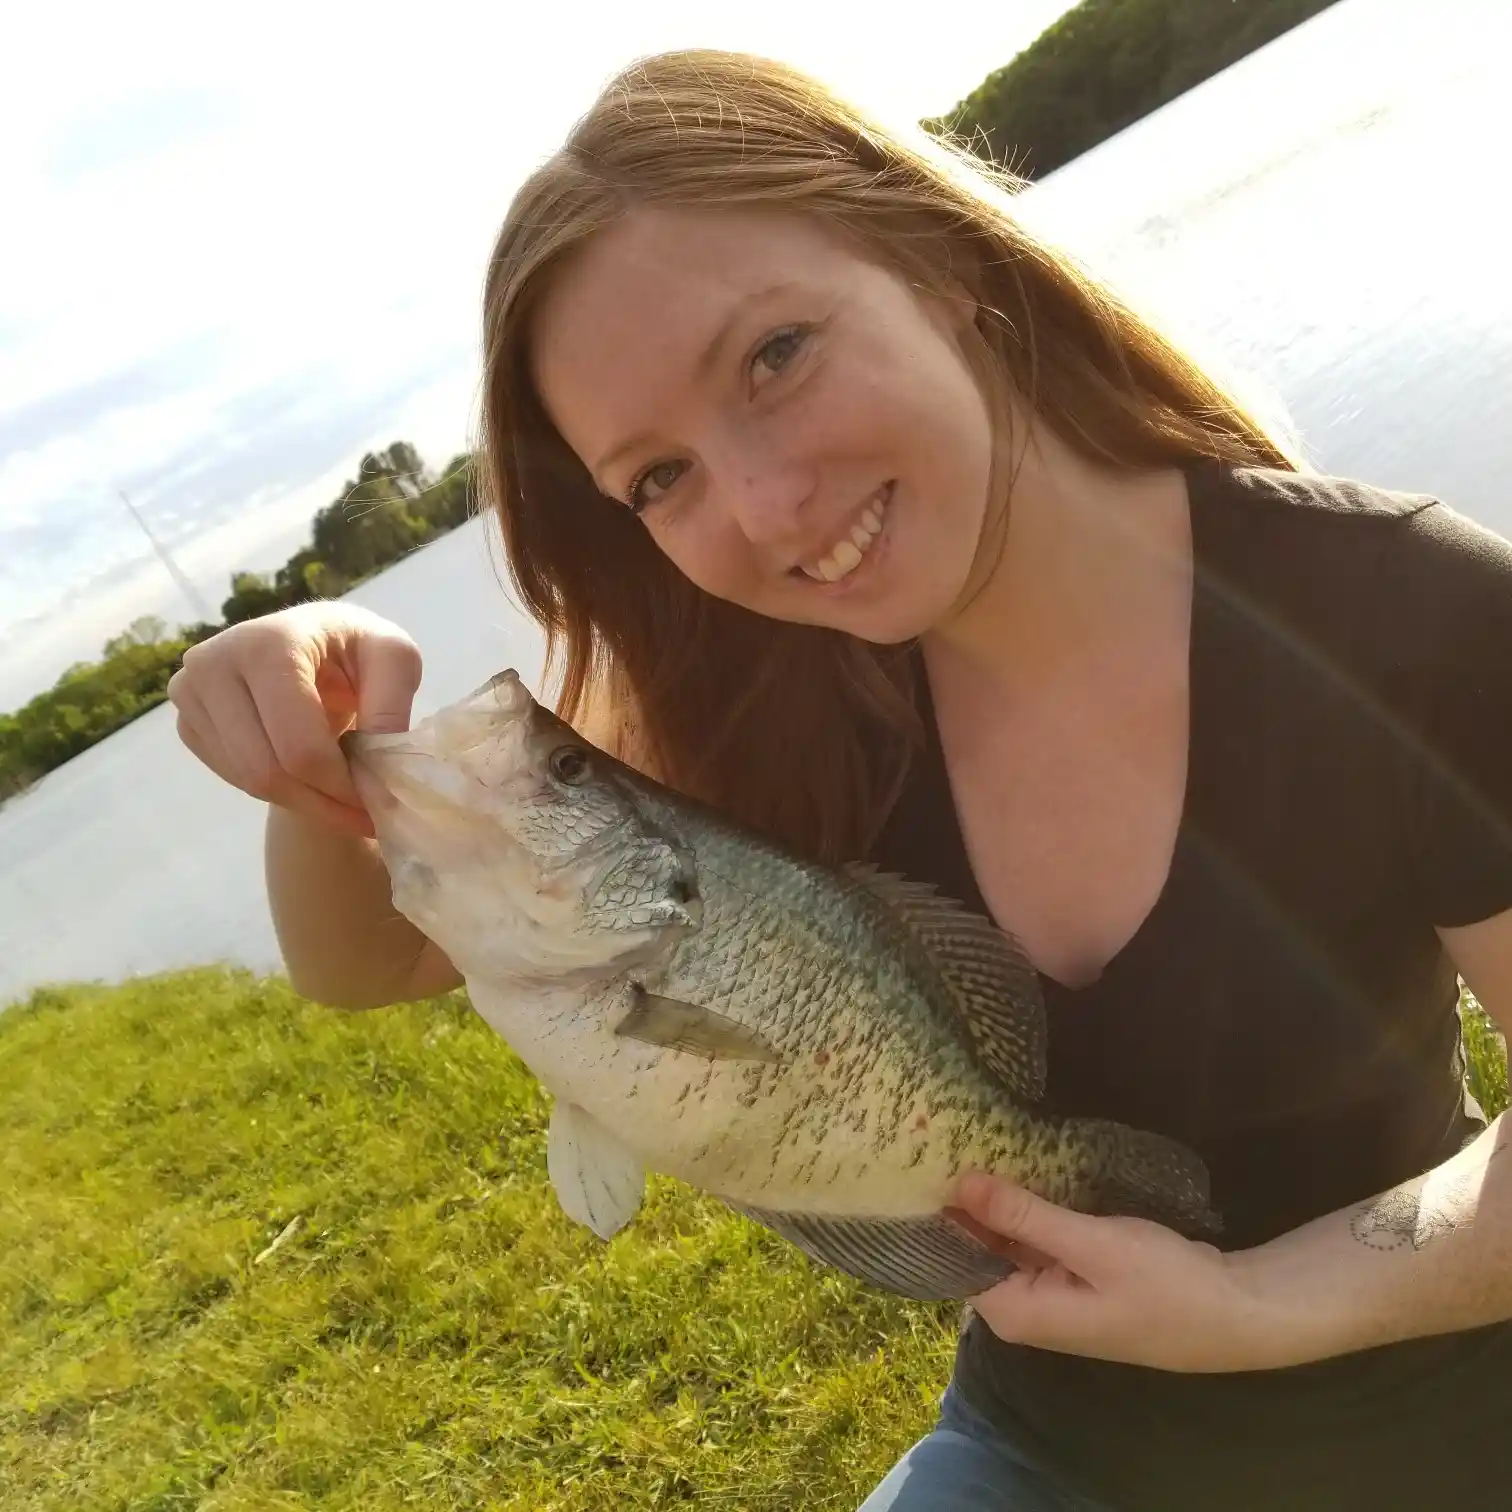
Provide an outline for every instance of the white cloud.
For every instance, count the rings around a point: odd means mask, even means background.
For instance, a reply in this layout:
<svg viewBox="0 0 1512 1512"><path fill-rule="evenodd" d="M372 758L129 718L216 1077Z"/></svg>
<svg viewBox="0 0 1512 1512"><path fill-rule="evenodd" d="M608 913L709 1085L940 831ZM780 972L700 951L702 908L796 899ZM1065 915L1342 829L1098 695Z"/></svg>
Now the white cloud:
<svg viewBox="0 0 1512 1512"><path fill-rule="evenodd" d="M33 7L6 21L11 69L0 97L0 199L13 232L0 241L0 619L7 669L0 693L52 678L62 647L96 635L103 614L128 617L158 591L161 578L114 493L130 479L134 500L166 529L223 522L228 508L260 500L235 536L217 535L216 582L256 546L258 520L268 541L284 539L292 506L314 512L309 483L335 464L310 433L325 424L353 469L362 448L420 435L416 390L431 395L424 424L441 460L467 443L473 419L479 292L491 236L519 180L561 137L607 77L637 54L700 44L769 53L816 72L875 108L908 120L949 107L1065 10L1065 0L958 4L947 23L901 28L872 13L784 0L747 8L701 4L525 6L437 0L422 7L269 2L220 8L152 0L126 7L98 1ZM71 515L66 556L27 578L23 551L43 552L37 524ZM17 624L52 604L63 623L21 636ZM182 472L196 461L220 492L185 493Z"/></svg>

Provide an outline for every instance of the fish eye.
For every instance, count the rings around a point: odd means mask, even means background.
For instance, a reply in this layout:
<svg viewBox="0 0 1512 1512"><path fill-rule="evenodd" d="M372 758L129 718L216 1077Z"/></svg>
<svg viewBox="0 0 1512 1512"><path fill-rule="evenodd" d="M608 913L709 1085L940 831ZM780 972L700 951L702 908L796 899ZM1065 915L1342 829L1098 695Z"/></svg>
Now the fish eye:
<svg viewBox="0 0 1512 1512"><path fill-rule="evenodd" d="M568 785L576 785L586 780L590 771L590 763L588 753L581 746L568 745L556 748L551 754L548 762L550 773L558 780Z"/></svg>

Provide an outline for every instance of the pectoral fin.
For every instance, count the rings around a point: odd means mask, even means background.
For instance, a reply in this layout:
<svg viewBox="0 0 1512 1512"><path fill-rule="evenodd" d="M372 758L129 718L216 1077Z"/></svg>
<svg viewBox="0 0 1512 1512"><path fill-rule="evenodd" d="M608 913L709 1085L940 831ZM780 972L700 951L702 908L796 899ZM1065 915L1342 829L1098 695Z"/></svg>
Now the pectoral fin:
<svg viewBox="0 0 1512 1512"><path fill-rule="evenodd" d="M572 1219L591 1228L601 1239L607 1240L634 1217L644 1195L645 1170L637 1158L585 1110L575 1104L558 1099L553 1108L547 1139L548 1172L563 1211Z"/></svg>
<svg viewBox="0 0 1512 1512"><path fill-rule="evenodd" d="M777 1062L781 1057L763 1037L736 1021L705 1008L651 993L637 986L633 1006L613 1031L618 1035L708 1058Z"/></svg>

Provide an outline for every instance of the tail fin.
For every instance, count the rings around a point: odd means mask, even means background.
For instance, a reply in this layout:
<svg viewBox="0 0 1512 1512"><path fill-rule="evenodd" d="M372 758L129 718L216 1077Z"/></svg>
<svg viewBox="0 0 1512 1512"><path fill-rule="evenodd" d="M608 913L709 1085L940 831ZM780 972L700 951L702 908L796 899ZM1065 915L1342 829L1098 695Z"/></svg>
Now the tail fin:
<svg viewBox="0 0 1512 1512"><path fill-rule="evenodd" d="M1184 1144L1166 1137L1108 1121L1078 1120L1078 1131L1096 1156L1090 1175L1091 1209L1099 1214L1140 1217L1159 1222L1191 1238L1212 1239L1222 1231L1222 1219L1210 1206L1210 1180L1204 1161Z"/></svg>

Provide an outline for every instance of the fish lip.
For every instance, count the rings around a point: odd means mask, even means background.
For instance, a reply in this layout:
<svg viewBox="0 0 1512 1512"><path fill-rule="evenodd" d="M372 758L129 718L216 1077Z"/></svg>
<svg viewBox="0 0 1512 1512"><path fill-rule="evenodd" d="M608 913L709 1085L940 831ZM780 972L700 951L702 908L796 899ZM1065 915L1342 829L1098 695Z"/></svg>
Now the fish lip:
<svg viewBox="0 0 1512 1512"><path fill-rule="evenodd" d="M414 730L392 732L366 731L353 729L345 732L338 738L338 746L344 755L350 759L372 754L394 753L420 755L431 754L416 742Z"/></svg>
<svg viewBox="0 0 1512 1512"><path fill-rule="evenodd" d="M519 674L516 668L506 668L490 678L462 700L463 704L470 704L489 694L507 694L507 699L497 699L502 702L506 701L513 712L524 712L534 700Z"/></svg>
<svg viewBox="0 0 1512 1512"><path fill-rule="evenodd" d="M426 734L446 727L448 714L472 710L482 700L489 699L493 706L492 713L515 717L528 713L535 701L516 669L507 667L454 703L435 711L405 730L385 731L350 729L338 737L338 746L348 758L387 752L418 755L433 754L421 744ZM459 746L459 754L465 754L472 746Z"/></svg>

